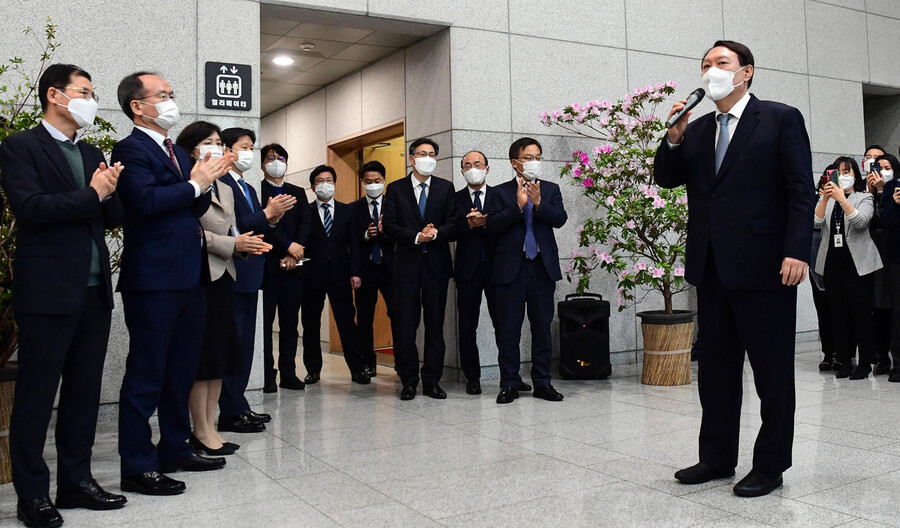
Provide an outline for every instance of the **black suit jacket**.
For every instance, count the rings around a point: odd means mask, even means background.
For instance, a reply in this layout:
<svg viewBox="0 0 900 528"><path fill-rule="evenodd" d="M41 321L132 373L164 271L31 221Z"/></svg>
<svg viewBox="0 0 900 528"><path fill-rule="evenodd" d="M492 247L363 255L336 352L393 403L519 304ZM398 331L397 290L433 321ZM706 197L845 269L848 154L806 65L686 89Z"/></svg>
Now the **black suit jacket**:
<svg viewBox="0 0 900 528"><path fill-rule="evenodd" d="M391 183L387 188L384 201L383 228L386 235L394 241L394 281L399 282L417 282L425 259L438 279L448 280L452 275L452 260L449 243L456 239L459 221L459 215L452 183L434 176L431 177L431 186L428 192L424 219L420 213L419 208L412 185L412 173L406 177ZM419 245L415 244L415 237L430 222L438 231L435 241ZM427 251L423 251L423 246L427 246Z"/></svg>
<svg viewBox="0 0 900 528"><path fill-rule="evenodd" d="M515 278L522 261L526 229L524 212L519 209L517 199L518 179L514 179L492 188L485 211L488 216L486 227L489 233L496 237L496 248L494 257L493 282L500 284L509 284ZM559 262L558 249L553 229L562 227L567 222L567 214L564 207L559 186L546 180L540 180L541 198L541 206L533 209L533 230L539 249L539 255L550 278L555 282L562 278Z"/></svg>
<svg viewBox="0 0 900 528"><path fill-rule="evenodd" d="M102 204L97 194L89 185L94 172L105 159L101 150L82 141L77 142L83 161L86 186L80 189L60 148L45 127L40 125L8 137L0 145L0 172L3 186L16 219L17 231L13 289L13 307L16 312L58 314L74 312L82 305L90 273L92 242L96 244L100 252L101 272L106 289L108 305L112 309L113 301L108 249L105 240L105 229L119 225L122 220L122 205L116 192Z"/></svg>
<svg viewBox="0 0 900 528"><path fill-rule="evenodd" d="M173 146L180 169L174 165L169 157L150 136L135 127L131 135L117 143L112 152L112 162L122 162L123 167L117 188L125 207L124 228L124 243L118 289L122 291L181 290L190 288L197 284L208 271L207 257L203 251L199 220L211 204L211 193L202 194L195 199L195 188L189 182L193 160L180 146Z"/></svg>
<svg viewBox="0 0 900 528"><path fill-rule="evenodd" d="M268 234L271 229L255 189L253 185L247 184L253 205L252 209L248 203L242 189L229 172L218 180L228 185L234 193L235 213L238 230L242 233L251 232L255 234ZM266 260L266 255L249 255L247 259L235 260L237 276L234 286L235 291L241 293L252 293L258 291L262 286L265 272Z"/></svg>
<svg viewBox="0 0 900 528"><path fill-rule="evenodd" d="M468 185L456 193L456 198L460 216L454 266L454 278L458 283L474 279L481 264L492 269L494 257L494 237L489 234L486 227L472 229L468 224L466 217L471 211L474 206ZM487 192L493 189L486 184L483 189L485 198L491 195ZM486 210L486 203L482 199L482 213ZM482 262L482 253L485 257Z"/></svg>
<svg viewBox="0 0 900 528"><path fill-rule="evenodd" d="M355 228L356 224L354 209L350 205L335 201L332 213L332 226L331 235L327 236L318 212L318 201L314 200L307 206L312 223L308 244L305 251L305 257L311 259L303 265L308 268L308 284L324 286L324 280L333 284L350 287L350 276L360 276L361 252L362 240Z"/></svg>
<svg viewBox="0 0 900 528"><path fill-rule="evenodd" d="M285 182L283 186L284 194L293 196L298 200L293 208L287 211L278 223L275 228L265 233L264 240L274 247L265 255L267 275L279 270L279 263L287 254L287 250L291 243L296 243L302 246L307 247L311 229L310 209L304 189L295 185ZM275 196L274 191L275 187L264 180L261 184L261 203L268 203L269 199ZM298 274L305 274L307 269L306 265L295 268L291 273Z"/></svg>
<svg viewBox="0 0 900 528"><path fill-rule="evenodd" d="M365 239L364 237L370 223L374 221L370 215L369 205L372 201L367 196L363 196L350 204L354 209L356 221L356 230L362 242L361 251L361 273L360 277L364 280L368 276L372 252L375 240L373 239ZM393 267L393 242L383 232L376 237L380 244L382 256L382 263L386 266L388 271L392 273ZM382 197L382 205L378 215L383 216L383 210L385 201Z"/></svg>
<svg viewBox="0 0 900 528"><path fill-rule="evenodd" d="M673 149L665 139L656 152L654 176L658 185L667 188L687 185L689 213L686 260L686 280L697 286L702 283L709 248L713 252L719 276L725 288L736 290L761 290L781 287L780 269L785 256L809 263L816 194L813 185L810 144L801 113L795 108L779 103L759 100L752 95L734 131L718 174L715 170L715 151L716 127L715 112L706 114L688 125L681 144Z"/></svg>

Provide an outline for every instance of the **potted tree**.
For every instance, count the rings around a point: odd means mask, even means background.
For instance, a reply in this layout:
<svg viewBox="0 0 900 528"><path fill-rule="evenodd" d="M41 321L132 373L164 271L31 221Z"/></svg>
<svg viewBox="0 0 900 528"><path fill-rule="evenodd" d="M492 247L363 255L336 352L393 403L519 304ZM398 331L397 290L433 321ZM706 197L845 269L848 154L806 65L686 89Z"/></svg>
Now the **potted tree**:
<svg viewBox="0 0 900 528"><path fill-rule="evenodd" d="M576 151L561 170L561 176L580 188L582 194L594 203L597 213L578 227L579 247L574 251L566 269L568 281L577 281L576 291L581 294L589 290L592 275L598 268L615 275L618 284L616 301L619 311L655 292L662 296L663 310L639 311L644 339L643 383L657 385L679 385L691 382L690 353L695 312L673 309L673 296L689 288L683 276L687 219L687 196L684 188L662 189L653 183L653 163L655 151L665 130L664 122L655 114L659 103L674 92L675 83L637 89L617 102L593 101L586 104L574 103L560 110L541 114L543 124L599 141L599 145L590 152Z"/></svg>
<svg viewBox="0 0 900 528"><path fill-rule="evenodd" d="M56 38L56 25L48 18L42 39L29 27L24 30L24 34L34 36L40 51L39 61L34 70L29 70L24 59L15 57L0 65L0 142L10 135L36 126L42 116L37 90L38 82L45 68L51 64L53 54L59 45ZM0 188L0 433L8 431L14 393L17 368L16 363L10 360L17 350L17 331L12 304L13 263L15 255L15 245L16 221L2 188ZM105 152L110 152L115 141L109 134L116 132L110 123L98 117L92 129L83 132L81 139L96 145ZM0 434L0 485L11 481L11 467L7 434ZM117 229L107 232L108 241L111 245L111 263L115 272L121 252L121 232Z"/></svg>

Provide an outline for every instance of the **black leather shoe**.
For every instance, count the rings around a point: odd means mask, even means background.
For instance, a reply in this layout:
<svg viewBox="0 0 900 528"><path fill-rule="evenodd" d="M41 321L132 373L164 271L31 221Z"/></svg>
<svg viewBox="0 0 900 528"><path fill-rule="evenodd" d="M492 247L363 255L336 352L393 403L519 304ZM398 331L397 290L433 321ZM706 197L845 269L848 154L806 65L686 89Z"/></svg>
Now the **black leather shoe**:
<svg viewBox="0 0 900 528"><path fill-rule="evenodd" d="M832 365L832 370L836 372L838 371L842 368L842 364L839 362L838 361L834 361Z"/></svg>
<svg viewBox="0 0 900 528"><path fill-rule="evenodd" d="M305 376L305 377L303 381L305 384L310 385L318 383L320 380L320 374L318 373L310 373Z"/></svg>
<svg viewBox="0 0 900 528"><path fill-rule="evenodd" d="M827 372L831 371L833 367L833 363L830 361L826 360L821 362L818 366L819 371L822 372Z"/></svg>
<svg viewBox="0 0 900 528"><path fill-rule="evenodd" d="M127 500L126 496L109 493L102 489L96 481L92 480L79 483L75 490L57 491L56 507L62 509L83 508L93 510L110 510L122 508L126 504Z"/></svg>
<svg viewBox="0 0 900 528"><path fill-rule="evenodd" d="M237 449L226 445L223 442L223 446L217 449L210 448L204 444L197 438L193 435L190 436L189 443L197 453L208 456L225 456L234 454Z"/></svg>
<svg viewBox="0 0 900 528"><path fill-rule="evenodd" d="M279 384L280 388L292 390L303 390L306 384L310 384L309 380L309 376L307 376L307 382L301 381L298 377L283 378ZM318 381L318 374L316 377L316 381Z"/></svg>
<svg viewBox="0 0 900 528"><path fill-rule="evenodd" d="M224 416L220 415L218 421L217 429L221 432L254 433L265 431L266 427L263 423L253 422L245 415L229 416Z"/></svg>
<svg viewBox="0 0 900 528"><path fill-rule="evenodd" d="M438 385L436 384L432 386L423 386L423 394L430 397L434 399L446 399L447 395L446 392Z"/></svg>
<svg viewBox="0 0 900 528"><path fill-rule="evenodd" d="M182 494L185 490L185 486L184 482L173 479L157 471L152 471L143 474L132 476L123 476L121 480L121 489L125 492L133 492L146 495L161 496Z"/></svg>
<svg viewBox="0 0 900 528"><path fill-rule="evenodd" d="M746 497L756 497L763 496L782 486L783 482L782 474L780 473L773 477L768 476L757 470L753 469L742 479L734 486L733 491L735 495Z"/></svg>
<svg viewBox="0 0 900 528"><path fill-rule="evenodd" d="M17 507L17 518L29 527L51 528L60 527L63 523L63 519L48 497L41 497L32 499L19 500Z"/></svg>
<svg viewBox="0 0 900 528"><path fill-rule="evenodd" d="M849 376L849 380L857 380L866 379L872 371L871 365L867 363L861 363L856 366L852 371Z"/></svg>
<svg viewBox="0 0 900 528"><path fill-rule="evenodd" d="M277 393L278 389L277 383L274 379L264 381L263 393Z"/></svg>
<svg viewBox="0 0 900 528"><path fill-rule="evenodd" d="M261 413L257 413L251 410L249 410L243 413L250 421L258 423L267 423L271 421L271 417L269 414Z"/></svg>
<svg viewBox="0 0 900 528"><path fill-rule="evenodd" d="M706 483L711 480L732 477L735 469L715 468L705 463L701 462L693 466L679 470L674 475L677 480L683 484L689 485Z"/></svg>
<svg viewBox="0 0 900 528"><path fill-rule="evenodd" d="M502 387L496 399L497 404L505 404L510 403L519 398L519 392L517 388L513 387Z"/></svg>
<svg viewBox="0 0 900 528"><path fill-rule="evenodd" d="M240 449L240 445L234 443L228 442L224 442L223 446L233 450L235 452Z"/></svg>
<svg viewBox="0 0 900 528"><path fill-rule="evenodd" d="M466 393L472 395L478 395L482 393L482 389L480 384L480 380L468 380L466 386Z"/></svg>
<svg viewBox="0 0 900 528"><path fill-rule="evenodd" d="M835 378L848 378L850 375L853 369L851 365L840 365L838 369L836 370L835 374Z"/></svg>
<svg viewBox="0 0 900 528"><path fill-rule="evenodd" d="M888 379L889 382L900 382L900 367L894 367L890 372Z"/></svg>
<svg viewBox="0 0 900 528"><path fill-rule="evenodd" d="M374 366L369 366L369 367L364 368L363 373L372 378L376 377L377 371L376 367Z"/></svg>
<svg viewBox="0 0 900 528"><path fill-rule="evenodd" d="M416 396L416 388L411 386L404 386L400 393L400 400L406 401L413 400Z"/></svg>
<svg viewBox="0 0 900 528"><path fill-rule="evenodd" d="M535 389L533 393L533 397L542 399L553 402L558 402L563 400L564 396L557 391L553 386L548 384L547 386L542 387Z"/></svg>
<svg viewBox="0 0 900 528"><path fill-rule="evenodd" d="M532 386L526 383L522 382L516 387L519 392L532 392L533 389Z"/></svg>
<svg viewBox="0 0 900 528"><path fill-rule="evenodd" d="M223 468L226 464L225 459L220 457L209 458L193 453L187 457L175 462L169 464L161 465L160 470L163 473L171 473L180 470L184 471L197 472L216 470Z"/></svg>
<svg viewBox="0 0 900 528"><path fill-rule="evenodd" d="M351 380L356 383L361 384L370 384L371 380L369 376L362 371L351 374Z"/></svg>
<svg viewBox="0 0 900 528"><path fill-rule="evenodd" d="M876 365L873 371L874 375L883 375L887 374L891 372L891 364L889 360L886 362L881 362Z"/></svg>

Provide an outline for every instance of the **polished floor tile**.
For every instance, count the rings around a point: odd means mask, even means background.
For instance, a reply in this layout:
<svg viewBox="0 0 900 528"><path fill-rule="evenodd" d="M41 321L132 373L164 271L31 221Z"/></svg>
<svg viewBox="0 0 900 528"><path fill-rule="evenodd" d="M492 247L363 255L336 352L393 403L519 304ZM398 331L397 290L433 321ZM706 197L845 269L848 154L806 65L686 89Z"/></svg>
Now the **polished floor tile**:
<svg viewBox="0 0 900 528"><path fill-rule="evenodd" d="M553 381L566 398L562 403L548 403L525 394L511 405L496 405L497 380L484 380L482 396L466 395L462 383L443 382L449 398L440 401L421 396L408 402L398 400L399 380L389 369L383 368L370 386L351 383L342 357L326 355L322 381L301 391L280 390L277 394L260 396L257 410L274 416L265 433L223 435L242 446L222 471L173 474L187 483L187 493L174 497L148 497L130 494L127 507L114 512L62 511L68 527L210 527L233 526L300 527L497 527L520 526L624 527L693 526L708 528L802 526L860 528L900 526L900 384L887 383L885 375L851 382L818 372L819 353L812 344L802 344L796 357L797 397L793 467L785 473L785 486L765 498L745 499L734 496L731 488L751 467L753 446L761 418L749 365L745 369L738 475L697 486L683 486L672 477L678 468L696 463L701 408L696 386L660 387L640 385L641 365L616 365L612 378L601 381ZM116 422L101 422L94 448L94 477L110 491L120 491ZM11 485L0 486L0 527L21 525L15 519L16 498ZM51 435L44 453L53 474L57 459Z"/></svg>

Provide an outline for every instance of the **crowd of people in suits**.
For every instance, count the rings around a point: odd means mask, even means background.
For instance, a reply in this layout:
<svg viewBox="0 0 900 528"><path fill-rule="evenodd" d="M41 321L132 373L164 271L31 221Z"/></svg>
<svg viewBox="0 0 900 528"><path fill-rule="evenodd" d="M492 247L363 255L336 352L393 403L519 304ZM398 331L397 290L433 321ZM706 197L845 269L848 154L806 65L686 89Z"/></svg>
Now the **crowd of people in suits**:
<svg viewBox="0 0 900 528"><path fill-rule="evenodd" d="M440 146L430 138L415 139L408 148L410 173L387 185L387 169L376 160L365 164L358 175L363 196L350 204L334 200L338 171L324 164L314 168L308 178L316 199L308 202L305 188L285 182L290 154L275 142L259 149L264 178L259 191L243 177L255 167L256 133L241 127L224 129L203 120L188 124L173 141L168 132L181 120L173 89L162 77L144 70L124 77L116 90L119 106L135 128L115 145L108 165L101 150L78 138L78 131L94 122L99 104L89 73L74 65L53 64L37 82L43 122L0 143L1 182L19 225L12 304L19 332L19 370L10 428L10 448L18 518L28 526L61 526L63 508L116 509L126 505L127 497L105 491L92 476L90 462L99 408L103 366L109 338L114 291L120 292L130 342L119 398L118 433L122 491L151 495L175 495L185 491L185 483L170 477L171 472L219 470L240 446L221 437L220 432L263 432L271 416L253 411L245 395L253 360L259 293L262 289L264 393L302 389L319 381L323 364L319 333L326 297L330 303L352 382L368 385L377 373L373 326L379 291L386 304L402 401L415 398L421 380L423 394L439 400L448 397L440 385L446 354L444 323L450 278L456 281L460 361L469 395L482 394L480 355L476 338L483 296L493 325L501 376L497 403L510 404L524 392L554 403L564 398L551 384L551 329L555 284L561 277L555 231L568 220L558 185L541 179L542 146L533 138L520 138L509 147L509 162L517 175L499 186L486 185L490 160L477 149L465 154L460 167L467 186L456 192L450 180L434 176ZM58 468L56 501L50 500L50 473L42 453L59 387L56 433ZM118 281L114 290L104 230L122 225L124 234ZM526 312L531 327L531 385L521 379L520 337ZM301 325L305 379L298 377L296 359ZM415 335L424 321L424 345L422 365ZM279 326L277 364L272 330L277 316ZM154 442L152 415L158 416L158 440ZM451 246L456 242L455 273Z"/></svg>
<svg viewBox="0 0 900 528"><path fill-rule="evenodd" d="M900 363L897 356L900 346L900 192L897 188L896 171L900 169L900 160L879 145L871 145L866 150L860 163L850 156L839 156L823 173L818 183L819 200L815 212L815 229L811 259L811 282L824 358L818 368L823 372L834 371L836 378L865 379L869 374L888 375L889 382L900 382ZM858 361L854 361L858 349Z"/></svg>

